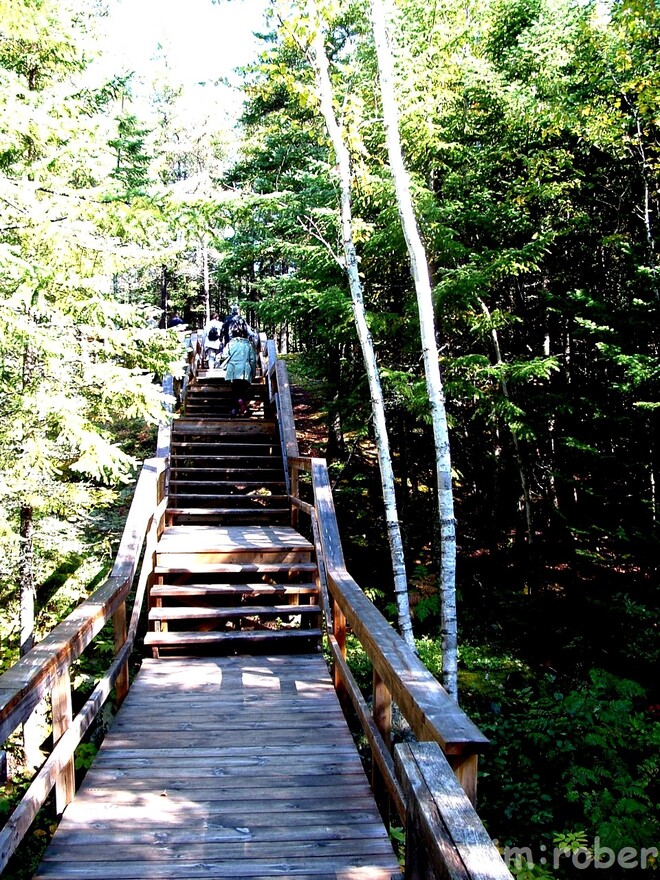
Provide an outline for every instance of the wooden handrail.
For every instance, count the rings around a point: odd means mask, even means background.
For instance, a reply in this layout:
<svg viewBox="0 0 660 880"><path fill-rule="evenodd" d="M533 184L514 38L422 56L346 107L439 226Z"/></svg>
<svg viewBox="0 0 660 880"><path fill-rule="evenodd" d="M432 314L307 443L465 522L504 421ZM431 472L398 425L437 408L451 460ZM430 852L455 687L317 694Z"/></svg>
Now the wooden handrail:
<svg viewBox="0 0 660 880"><path fill-rule="evenodd" d="M395 745L395 762L406 800L409 806L406 823L405 880L511 880L511 874L436 743L420 742Z"/></svg>
<svg viewBox="0 0 660 880"><path fill-rule="evenodd" d="M314 458L305 467L311 472L314 504L329 592L336 606L362 645L374 669L401 711L417 739L436 741L449 759L461 783L472 800L476 800L477 755L489 743L486 738L405 643L350 575L345 566L328 473L324 459ZM292 466L295 470L300 459L293 461Z"/></svg>
<svg viewBox="0 0 660 880"><path fill-rule="evenodd" d="M341 614L363 646L370 661L419 740L431 740L437 742L449 758L470 796L474 798L476 790L476 756L489 742L449 695L368 598L346 569L327 466L324 459L303 457L290 453L287 459L292 487L301 471L311 474L313 503L303 502L292 492L292 504L304 513L314 509L319 532L320 548L330 594ZM285 363L277 359L276 370L280 403L280 430L284 446L295 431L292 407L285 402L290 388Z"/></svg>
<svg viewBox="0 0 660 880"><path fill-rule="evenodd" d="M408 831L406 880L448 877L464 880L499 880L510 875L475 811L478 754L489 742L363 592L346 569L326 460L290 454L287 459L292 509L309 515L322 579L335 610L330 617L327 600L323 600L328 642L334 661L334 680L340 698L349 698L370 745L375 768L374 794L386 791ZM373 709L371 713L346 661L346 628L358 638L374 670ZM289 387L285 364L278 360L273 371L274 343L269 343L270 370L276 373L279 395L278 417L283 448L294 427L292 408L285 403ZM417 764L417 751L397 752L395 763L390 744L391 703L395 702L422 748ZM443 821L451 828L453 819L441 810L451 810L448 797L442 798L442 784L460 807L461 821L467 821L477 844L469 852L453 829L448 833L439 829ZM311 475L313 502L300 500L297 489L301 472ZM422 846L428 853L428 873L420 872L413 850ZM440 772L444 766L454 781L453 786ZM477 850L483 855L482 870L478 867Z"/></svg>
<svg viewBox="0 0 660 880"><path fill-rule="evenodd" d="M110 668L75 719L65 717L62 733L51 754L0 834L0 872L4 868L51 790L71 770L74 751L115 685L120 703L128 684L127 665L134 642L142 603L153 564L153 554L158 534L162 527L165 506L164 487L166 458L155 458L144 461L112 571L108 579L29 652L0 677L0 743L29 718L37 704L64 681L68 685L69 668L112 617L119 626L115 633L116 655ZM147 545L133 608L130 626L126 632L124 607L126 598L132 587L145 540ZM58 812L66 805L58 800ZM73 793L67 792L67 803Z"/></svg>

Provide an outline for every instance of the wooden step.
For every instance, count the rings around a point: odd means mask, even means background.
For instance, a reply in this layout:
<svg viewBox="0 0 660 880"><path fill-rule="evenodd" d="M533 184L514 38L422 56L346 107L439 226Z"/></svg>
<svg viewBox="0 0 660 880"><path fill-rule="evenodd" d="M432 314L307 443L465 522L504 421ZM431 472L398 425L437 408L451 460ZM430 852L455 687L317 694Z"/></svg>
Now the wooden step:
<svg viewBox="0 0 660 880"><path fill-rule="evenodd" d="M322 635L321 629L314 629L258 630L230 630L206 632L149 632L145 634L144 644L148 647L196 647L218 645L231 641L263 642L273 640L298 639L320 639Z"/></svg>
<svg viewBox="0 0 660 880"><path fill-rule="evenodd" d="M273 455L244 455L237 461L235 455L227 455L199 454L191 452L180 452L172 455L172 467L181 467L181 462L189 461L200 464L204 461L211 461L215 467L221 469L224 461L228 470L239 468L243 471L248 471L258 470L260 474L263 465L268 467L266 469L274 470L277 460Z"/></svg>
<svg viewBox="0 0 660 880"><path fill-rule="evenodd" d="M223 390L230 394L231 386L227 381L219 375L211 377L206 377L204 381L195 381L189 384L187 390L187 394L193 395L210 390L214 391ZM254 393L259 393L263 388L264 384L262 380L256 380L249 384Z"/></svg>
<svg viewBox="0 0 660 880"><path fill-rule="evenodd" d="M233 419L212 418L202 419L187 417L181 417L173 421L172 428L172 435L173 439L186 435L202 436L223 433L238 436L248 434L252 436L267 436L273 439L280 438L275 422L271 420L263 420L252 422L243 422Z"/></svg>
<svg viewBox="0 0 660 880"><path fill-rule="evenodd" d="M279 597L289 594L294 595L314 595L318 592L318 588L315 584L307 582L299 584L289 584L279 583L270 585L262 583L230 584L226 583L212 584L189 584L183 585L161 584L152 586L150 593L151 598L176 598L180 599L204 597L214 598L219 597L236 597L264 595L272 595Z"/></svg>
<svg viewBox="0 0 660 880"><path fill-rule="evenodd" d="M172 607L162 606L149 609L149 620L154 621L217 620L229 620L247 617L297 616L301 615L320 614L321 608L317 605L300 605L289 604L285 605L261 606L220 607L184 606Z"/></svg>
<svg viewBox="0 0 660 880"><path fill-rule="evenodd" d="M292 527L264 527L256 526L252 528L173 527L164 532L159 541L159 548L166 548L172 545L180 546L182 541L187 546L202 549L216 549L240 551L254 549L262 550L299 549L313 550L313 545L301 534Z"/></svg>
<svg viewBox="0 0 660 880"><path fill-rule="evenodd" d="M226 408L230 405L232 398L227 395L216 395L210 394L208 395L201 395L191 398L186 398L185 407L186 413L195 408L207 408L211 409L218 408ZM263 405L262 401L251 396L244 402L258 411L263 411Z"/></svg>
<svg viewBox="0 0 660 880"><path fill-rule="evenodd" d="M262 481L225 481L213 479L213 477L200 480L182 476L179 468L175 473L170 475L170 489L172 493L172 485L180 486L199 487L211 485L217 489L222 489L226 495L248 497L268 497L266 493L272 492L271 497L282 494L281 490L285 485L284 480ZM194 475L200 476L201 472ZM234 488L234 492L228 491Z"/></svg>
<svg viewBox="0 0 660 880"><path fill-rule="evenodd" d="M231 415L231 411L229 405L191 405L186 405L185 410L188 415L205 416L213 417L223 415L229 418L251 424L257 423L261 420L262 414L260 410L252 408L241 414Z"/></svg>
<svg viewBox="0 0 660 880"><path fill-rule="evenodd" d="M188 524L199 523L202 519L217 518L229 520L244 520L247 526L254 520L262 521L266 519L271 524L279 524L283 525L290 521L291 513L290 508L265 507L245 508L238 507L228 508L205 507L189 508L172 507L166 509L166 518L170 520L184 518L189 520Z"/></svg>
<svg viewBox="0 0 660 880"><path fill-rule="evenodd" d="M268 505L288 506L289 500L289 495L257 494L217 494L212 491L215 487L211 484L208 492L188 492L180 490L170 491L170 498L172 506L177 506L185 499L188 505L194 506L196 504L211 501L226 507L233 507L240 506L246 509L253 509L258 510L259 507L266 509Z"/></svg>
<svg viewBox="0 0 660 880"><path fill-rule="evenodd" d="M185 507L175 506L166 508L166 514L170 516L187 516L191 517L200 516L225 516L229 517L244 516L253 516L260 519L268 515L285 515L290 517L291 511L289 507L261 506L248 506L217 507L212 505L206 506Z"/></svg>
<svg viewBox="0 0 660 880"><path fill-rule="evenodd" d="M246 468L239 465L231 467L218 468L204 467L204 461L212 460L201 457L194 458L194 464L179 464L174 469L175 476L184 471L194 470L200 475L206 473L220 477L227 477L234 475L232 482L240 482L255 481L255 477L260 476L267 482L281 481L283 473L282 467L268 468L262 467L257 471L253 468ZM229 482L229 479L222 479L218 482Z"/></svg>
<svg viewBox="0 0 660 880"><path fill-rule="evenodd" d="M271 442L234 439L219 434L216 438L210 438L206 436L202 439L196 439L174 440L171 445L171 450L182 451L196 449L216 451L231 450L231 455L254 454L268 454L281 457L281 446L279 442L271 441Z"/></svg>
<svg viewBox="0 0 660 880"><path fill-rule="evenodd" d="M293 563L285 562L225 562L221 563L197 563L193 573L187 565L157 564L154 569L154 575L163 576L170 574L186 574L253 575L257 574L268 575L282 575L287 574L292 577L302 574L308 574L317 572L317 565L313 562L297 562Z"/></svg>

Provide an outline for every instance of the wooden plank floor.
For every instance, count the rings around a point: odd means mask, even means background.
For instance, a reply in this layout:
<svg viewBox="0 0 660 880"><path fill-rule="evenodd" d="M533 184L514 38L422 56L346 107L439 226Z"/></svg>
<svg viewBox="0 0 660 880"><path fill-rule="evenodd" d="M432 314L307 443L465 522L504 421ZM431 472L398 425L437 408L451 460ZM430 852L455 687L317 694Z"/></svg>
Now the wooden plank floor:
<svg viewBox="0 0 660 880"><path fill-rule="evenodd" d="M75 878L113 880L224 878L319 880L388 880L401 876L322 657L315 655L146 660L73 803L68 807L35 878Z"/></svg>
<svg viewBox="0 0 660 880"><path fill-rule="evenodd" d="M169 526L161 537L158 546L158 552L162 554L188 552L214 552L222 553L276 549L289 550L312 550L313 546L307 539L291 527L281 526L225 526L205 525L191 526Z"/></svg>

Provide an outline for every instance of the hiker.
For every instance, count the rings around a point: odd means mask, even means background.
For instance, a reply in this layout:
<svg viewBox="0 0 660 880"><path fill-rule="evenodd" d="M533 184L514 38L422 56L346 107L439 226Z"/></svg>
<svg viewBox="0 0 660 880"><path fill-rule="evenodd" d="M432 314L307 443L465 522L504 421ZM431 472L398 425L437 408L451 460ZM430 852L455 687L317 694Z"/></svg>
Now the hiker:
<svg viewBox="0 0 660 880"><path fill-rule="evenodd" d="M248 406L251 394L251 384L255 378L257 365L255 350L250 340L245 336L234 336L230 341L225 351L226 361L226 380L231 383L231 393L230 412L231 416L244 415L248 414Z"/></svg>
<svg viewBox="0 0 660 880"><path fill-rule="evenodd" d="M225 318L222 329L222 340L224 345L228 344L232 338L238 337L247 338L252 338L256 336L255 332L248 324L244 317L241 316L239 306L235 303L231 308L230 314Z"/></svg>
<svg viewBox="0 0 660 880"><path fill-rule="evenodd" d="M223 325L217 313L214 313L211 319L204 328L204 350L209 369L214 369L217 361L219 362L222 345L222 335Z"/></svg>

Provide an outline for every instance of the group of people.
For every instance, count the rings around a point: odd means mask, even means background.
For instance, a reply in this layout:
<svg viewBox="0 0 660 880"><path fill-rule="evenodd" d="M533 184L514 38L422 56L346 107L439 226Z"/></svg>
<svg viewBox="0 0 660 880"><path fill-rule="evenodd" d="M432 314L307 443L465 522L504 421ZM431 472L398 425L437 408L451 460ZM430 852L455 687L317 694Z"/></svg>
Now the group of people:
<svg viewBox="0 0 660 880"><path fill-rule="evenodd" d="M235 304L225 319L221 321L218 314L214 314L204 328L204 345L205 357L210 369L219 368L226 369L225 379L231 384L231 398L230 411L232 416L245 415L248 411L251 384L255 378L257 365L254 341L258 337L241 314L239 307Z"/></svg>

